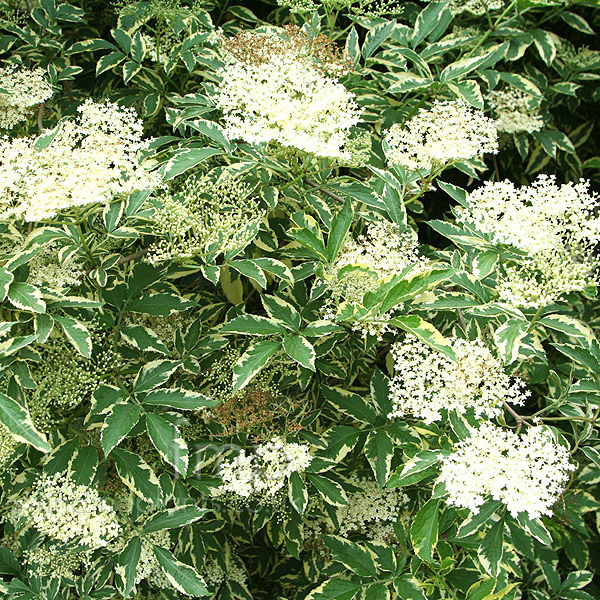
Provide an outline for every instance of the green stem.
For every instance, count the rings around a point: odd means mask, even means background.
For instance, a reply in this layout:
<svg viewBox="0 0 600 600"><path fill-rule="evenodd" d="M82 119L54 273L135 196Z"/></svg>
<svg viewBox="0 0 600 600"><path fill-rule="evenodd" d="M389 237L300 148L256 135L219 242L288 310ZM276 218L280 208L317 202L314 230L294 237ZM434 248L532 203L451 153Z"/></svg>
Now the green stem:
<svg viewBox="0 0 600 600"><path fill-rule="evenodd" d="M538 309L534 315L532 320L528 328L526 333L528 333L532 331L536 322L537 322L541 314L545 307L541 305Z"/></svg>
<svg viewBox="0 0 600 600"><path fill-rule="evenodd" d="M466 54L465 58L471 57L485 42L495 30L504 18L517 4L517 0L512 0L512 1L486 32L475 46Z"/></svg>

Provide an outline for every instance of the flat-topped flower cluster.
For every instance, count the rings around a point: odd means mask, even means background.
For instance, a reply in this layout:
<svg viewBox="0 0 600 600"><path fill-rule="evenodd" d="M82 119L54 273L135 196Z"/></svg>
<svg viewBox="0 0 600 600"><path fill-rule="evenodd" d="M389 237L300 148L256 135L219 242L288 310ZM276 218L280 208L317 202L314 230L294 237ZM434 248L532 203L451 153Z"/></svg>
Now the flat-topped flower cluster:
<svg viewBox="0 0 600 600"><path fill-rule="evenodd" d="M524 255L523 259L508 267L499 277L498 292L502 301L517 306L542 306L555 301L564 293L580 291L595 281L594 271L598 264L595 248L600 238L600 219L597 215L598 195L589 191L589 182L582 180L576 183L557 184L554 176L541 175L529 186L516 187L511 181L489 182L467 195L466 208L457 208L459 222L471 224L481 231L490 235L495 243L504 244L514 247Z"/></svg>
<svg viewBox="0 0 600 600"><path fill-rule="evenodd" d="M523 512L533 519L552 514L552 509L564 487L570 472L576 468L570 463L567 449L557 444L550 430L542 426L530 427L525 434L519 435L488 422L471 431L470 437L458 443L451 455L443 458L439 482L443 483L448 494L447 502L451 505L468 509L477 514L481 505L490 497L503 502L514 517Z"/></svg>
<svg viewBox="0 0 600 600"><path fill-rule="evenodd" d="M285 147L294 148L319 157L346 159L351 156L343 150L351 128L358 123L361 112L351 93L336 78L347 70L347 62L331 49L335 47L323 41L323 36L312 38L296 28L290 27L282 30L245 33L224 41L225 65L218 73L221 80L214 102L223 112L227 138L254 143L266 143L275 142Z"/></svg>
<svg viewBox="0 0 600 600"><path fill-rule="evenodd" d="M485 116L483 111L471 107L461 101L435 101L430 109L422 109L404 124L399 123L392 125L383 138L387 146L387 158L390 163L401 166L412 171L429 171L455 163L479 157L485 153L496 153L498 149L498 134L494 121Z"/></svg>
<svg viewBox="0 0 600 600"><path fill-rule="evenodd" d="M126 197L135 191L154 188L160 184L159 176L144 169L139 163L139 152L148 146L142 138L143 124L137 117L135 111L110 102L98 103L89 100L78 107L78 116L60 123L49 145L44 139L30 138L0 139L0 153L2 160L0 167L0 219L23 219L30 222L52 218L61 210L98 203L105 204L117 199Z"/></svg>
<svg viewBox="0 0 600 600"><path fill-rule="evenodd" d="M296 443L287 443L277 436L270 441L259 445L248 455L243 448L234 459L222 461L220 473L223 483L219 489L220 493L230 493L243 498L258 497L272 497L283 488L292 473L306 471L312 460L308 445Z"/></svg>
<svg viewBox="0 0 600 600"><path fill-rule="evenodd" d="M64 543L74 542L92 549L104 547L121 533L122 529L118 522L115 510L94 488L76 484L68 475L59 472L53 475L42 475L33 485L30 494L14 508L10 516L12 520L24 519L41 533Z"/></svg>
<svg viewBox="0 0 600 600"><path fill-rule="evenodd" d="M456 363L445 355L432 349L412 335L407 335L403 340L392 347L395 375L391 382L391 398L394 410L387 416L391 418L411 415L427 423L442 420L442 411L456 411L460 413L472 410L477 418L485 417L492 418L501 414L503 402L521 405L529 394L521 380L512 378L505 373L503 364L495 357L481 340L472 341L456 338L449 340L457 358Z"/></svg>

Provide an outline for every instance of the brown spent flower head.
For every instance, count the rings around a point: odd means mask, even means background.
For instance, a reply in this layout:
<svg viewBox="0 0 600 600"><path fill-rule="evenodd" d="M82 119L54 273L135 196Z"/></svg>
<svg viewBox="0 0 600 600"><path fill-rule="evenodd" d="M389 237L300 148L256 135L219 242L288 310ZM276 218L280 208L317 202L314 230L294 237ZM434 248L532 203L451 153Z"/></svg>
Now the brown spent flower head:
<svg viewBox="0 0 600 600"><path fill-rule="evenodd" d="M351 62L344 49L338 48L333 41L323 34L315 36L311 35L292 24L282 26L283 31L282 35L278 37L264 33L259 33L251 31L243 31L231 37L222 39L222 47L232 56L240 62L253 65L260 65L270 62L274 56L284 56L295 55L301 58L308 59L317 70L326 75L343 75L349 72L351 68Z"/></svg>

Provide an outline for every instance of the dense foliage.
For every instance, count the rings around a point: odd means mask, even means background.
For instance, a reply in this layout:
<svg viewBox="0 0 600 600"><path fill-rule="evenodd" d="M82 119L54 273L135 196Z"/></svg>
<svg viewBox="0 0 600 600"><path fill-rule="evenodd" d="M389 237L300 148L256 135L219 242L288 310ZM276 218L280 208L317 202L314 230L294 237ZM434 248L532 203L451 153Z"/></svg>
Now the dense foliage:
<svg viewBox="0 0 600 600"><path fill-rule="evenodd" d="M8 600L172 599L205 596L221 600L502 600L590 600L600 597L600 520L600 364L598 280L600 228L598 123L600 6L593 0L461 0L410 2L387 0L270 0L237 5L226 0L59 1L1 0L0 5L0 512L0 592Z"/></svg>

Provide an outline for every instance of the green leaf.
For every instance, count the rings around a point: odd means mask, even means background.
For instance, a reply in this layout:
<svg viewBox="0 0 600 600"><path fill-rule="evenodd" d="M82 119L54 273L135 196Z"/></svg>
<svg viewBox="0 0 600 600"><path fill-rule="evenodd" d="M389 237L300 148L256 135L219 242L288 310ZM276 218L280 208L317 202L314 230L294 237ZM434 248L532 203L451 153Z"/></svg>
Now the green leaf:
<svg viewBox="0 0 600 600"><path fill-rule="evenodd" d="M111 454L120 478L129 489L143 500L158 506L161 502L163 493L158 479L152 469L138 455L120 448L114 448Z"/></svg>
<svg viewBox="0 0 600 600"><path fill-rule="evenodd" d="M340 579L330 579L320 585L309 593L305 600L352 600L359 595L362 589L361 584L352 581Z"/></svg>
<svg viewBox="0 0 600 600"><path fill-rule="evenodd" d="M448 88L460 99L465 101L472 106L481 110L484 108L484 103L483 98L479 84L473 80L464 80L466 81L447 83Z"/></svg>
<svg viewBox="0 0 600 600"><path fill-rule="evenodd" d="M163 460L173 466L182 477L186 476L189 463L188 449L187 444L181 435L179 428L174 424L162 417L156 414L148 413L146 417L147 428L150 439L161 456Z"/></svg>
<svg viewBox="0 0 600 600"><path fill-rule="evenodd" d="M134 587L136 578L137 568L141 552L141 540L139 536L134 536L129 541L124 549L120 554L118 560L119 569L117 571L121 576L122 584L119 589L124 598L128 598Z"/></svg>
<svg viewBox="0 0 600 600"><path fill-rule="evenodd" d="M344 490L340 484L322 475L313 473L306 473L307 478L327 503L331 505L340 507L348 505L348 499Z"/></svg>
<svg viewBox="0 0 600 600"><path fill-rule="evenodd" d="M332 552L332 556L333 560L340 562L352 572L361 577L376 577L377 573L377 568L373 557L367 549L355 543L338 536L328 535L321 535L320 537Z"/></svg>
<svg viewBox="0 0 600 600"><path fill-rule="evenodd" d="M96 66L96 77L107 71L120 64L126 57L122 52L118 51L114 51L109 54L101 57Z"/></svg>
<svg viewBox="0 0 600 600"><path fill-rule="evenodd" d="M554 34L541 29L534 29L529 33L533 36L533 40L540 57L549 67L555 59L557 51Z"/></svg>
<svg viewBox="0 0 600 600"><path fill-rule="evenodd" d="M370 57L390 36L395 28L396 22L392 20L377 25L368 31L362 48L362 55L365 59Z"/></svg>
<svg viewBox="0 0 600 600"><path fill-rule="evenodd" d="M26 283L20 282L15 282L10 285L8 292L8 300L18 309L31 311L37 313L45 313L46 309L46 305L42 298L41 292L35 287Z"/></svg>
<svg viewBox="0 0 600 600"><path fill-rule="evenodd" d="M294 336L283 338L283 348L287 354L305 368L315 371L315 362L316 354L312 345L301 335L294 335Z"/></svg>
<svg viewBox="0 0 600 600"><path fill-rule="evenodd" d="M267 341L263 341L254 344L239 358L233 368L233 392L237 392L247 385L254 376L266 365L270 358L280 350L282 346L281 342Z"/></svg>
<svg viewBox="0 0 600 600"><path fill-rule="evenodd" d="M415 315L399 316L389 320L389 324L397 327L413 335L435 350L443 353L456 362L456 356L450 344L434 326Z"/></svg>
<svg viewBox="0 0 600 600"><path fill-rule="evenodd" d="M92 343L91 336L87 328L81 323L73 318L56 315L53 315L54 320L60 324L67 338L79 353L86 358L90 358L92 351Z"/></svg>
<svg viewBox="0 0 600 600"><path fill-rule="evenodd" d="M148 391L161 385L167 382L173 372L178 368L181 363L177 361L161 360L155 360L144 365L139 371L133 383L133 388L135 392L141 392Z"/></svg>
<svg viewBox="0 0 600 600"><path fill-rule="evenodd" d="M166 163L159 168L159 172L163 177L164 180L169 180L174 178L197 166L208 159L214 156L223 154L223 152L215 148L206 147L208 148L185 148L176 150Z"/></svg>
<svg viewBox="0 0 600 600"><path fill-rule="evenodd" d="M411 47L414 49L428 36L434 31L443 33L443 31L452 20L452 16L448 8L447 2L430 2L418 15L415 23L414 30L411 37Z"/></svg>
<svg viewBox="0 0 600 600"><path fill-rule="evenodd" d="M533 132L533 136L539 143L548 155L555 159L557 155L557 150L562 150L568 153L576 154L576 150L571 141L563 132L554 130L545 130Z"/></svg>
<svg viewBox="0 0 600 600"><path fill-rule="evenodd" d="M127 305L127 310L138 313L148 314L154 316L168 316L176 312L188 309L196 305L196 303L187 299L172 294L164 293L156 293L152 294L145 294L131 300Z"/></svg>
<svg viewBox="0 0 600 600"><path fill-rule="evenodd" d="M228 266L256 282L263 290L267 287L267 279L262 269L252 260L237 260L229 263Z"/></svg>
<svg viewBox="0 0 600 600"><path fill-rule="evenodd" d="M388 89L388 93L393 94L402 94L411 91L421 90L427 88L434 83L434 80L428 77L424 77L410 72L398 72L396 73L390 74L393 82Z"/></svg>
<svg viewBox="0 0 600 600"><path fill-rule="evenodd" d="M233 152L235 147L228 139L225 135L223 128L219 124L209 120L197 119L184 121L186 125L198 131L207 137L215 141L229 153ZM177 126L177 121L173 124Z"/></svg>
<svg viewBox="0 0 600 600"><path fill-rule="evenodd" d="M327 258L330 263L334 262L345 239L353 220L353 213L351 201L347 199L342 209L336 214L332 220L326 247Z"/></svg>
<svg viewBox="0 0 600 600"><path fill-rule="evenodd" d="M155 545L153 548L155 555L164 573L172 587L177 591L185 595L197 597L208 595L208 590L206 589L204 581L194 568L177 560L170 551Z"/></svg>
<svg viewBox="0 0 600 600"><path fill-rule="evenodd" d="M101 432L101 442L104 454L108 456L112 449L118 445L138 422L141 412L140 406L129 402L124 403L118 403L114 404L108 417L106 418L104 426Z"/></svg>
<svg viewBox="0 0 600 600"><path fill-rule="evenodd" d="M504 521L500 519L485 532L485 536L481 542L478 551L478 556L480 561L486 572L493 577L497 577L500 571L501 563L503 555L504 539Z"/></svg>
<svg viewBox="0 0 600 600"><path fill-rule="evenodd" d="M289 479L288 496L290 502L295 509L299 514L303 514L308 504L308 493L306 485L303 479L298 472L292 472Z"/></svg>
<svg viewBox="0 0 600 600"><path fill-rule="evenodd" d="M153 351L165 354L169 354L169 350L155 332L148 328L141 325L127 324L121 328L121 336L124 341L135 348L141 351Z"/></svg>
<svg viewBox="0 0 600 600"><path fill-rule="evenodd" d="M424 450L417 453L402 466L398 468L396 473L392 476L388 483L388 487L398 487L415 483L419 481L429 474L429 469L435 466L443 455L441 451L437 450Z"/></svg>
<svg viewBox="0 0 600 600"><path fill-rule="evenodd" d="M76 53L96 51L97 50L116 50L116 46L113 44L103 39L96 38L94 39L90 39L75 43L64 53L67 55L71 55Z"/></svg>
<svg viewBox="0 0 600 600"><path fill-rule="evenodd" d="M395 578L393 582L394 587L399 597L403 600L427 600L423 589L417 580L411 574L404 574Z"/></svg>
<svg viewBox="0 0 600 600"><path fill-rule="evenodd" d="M162 511L156 513L147 519L143 526L143 532L149 533L167 529L171 530L177 528L193 523L203 518L206 513L211 511L208 509L200 508L194 505L186 505L172 508Z"/></svg>
<svg viewBox="0 0 600 600"><path fill-rule="evenodd" d="M92 482L95 476L98 465L98 453L95 447L88 445L77 449L69 461L67 472L69 476L76 484L89 486Z"/></svg>
<svg viewBox="0 0 600 600"><path fill-rule="evenodd" d="M11 398L0 392L0 421L8 430L17 441L31 445L42 452L46 453L50 452L52 448L48 443L46 437L36 429L30 416L26 409Z"/></svg>
<svg viewBox="0 0 600 600"><path fill-rule="evenodd" d="M365 446L364 453L372 469L376 479L380 487L384 487L390 477L392 466L392 460L394 456L394 445L391 438L384 428L378 431L371 431L368 436Z"/></svg>
<svg viewBox="0 0 600 600"><path fill-rule="evenodd" d="M548 546L552 544L552 537L540 519L530 519L526 513L520 513L517 518L518 523L532 536L536 538L541 543Z"/></svg>
<svg viewBox="0 0 600 600"><path fill-rule="evenodd" d="M324 396L335 408L361 422L369 424L374 424L377 417L377 414L371 405L362 397L358 395L339 388L335 388L324 386L321 388Z"/></svg>
<svg viewBox="0 0 600 600"><path fill-rule="evenodd" d="M256 315L246 314L235 318L221 328L221 333L235 333L247 335L274 335L286 333L286 327L281 323L270 318Z"/></svg>
<svg viewBox="0 0 600 600"><path fill-rule="evenodd" d="M475 514L473 513L461 523L455 537L460 538L469 536L480 529L490 518L495 512L503 506L501 502L491 500L479 507L479 512Z"/></svg>
<svg viewBox="0 0 600 600"><path fill-rule="evenodd" d="M570 316L557 314L552 314L539 319L538 324L542 325L553 330L561 332L581 342L587 347L596 342L596 338L592 329L584 323Z"/></svg>
<svg viewBox="0 0 600 600"><path fill-rule="evenodd" d="M561 11L559 15L562 20L570 26L580 32L589 35L595 35L595 32L585 19L579 15L568 11Z"/></svg>
<svg viewBox="0 0 600 600"><path fill-rule="evenodd" d="M440 505L440 499L429 499L420 509L413 520L410 529L410 536L412 544L416 554L424 561L429 562L433 562L433 551L437 543L438 535L439 503Z"/></svg>
<svg viewBox="0 0 600 600"><path fill-rule="evenodd" d="M593 447L588 446L586 447L582 447L581 450L586 456L590 460L597 466L600 467L600 451Z"/></svg>
<svg viewBox="0 0 600 600"><path fill-rule="evenodd" d="M519 356L520 344L527 333L529 326L529 321L518 319L509 319L494 332L494 338L496 345L506 364L510 364Z"/></svg>
<svg viewBox="0 0 600 600"><path fill-rule="evenodd" d="M14 277L13 273L3 268L0 268L0 301L4 301L6 299L10 285L13 281Z"/></svg>
<svg viewBox="0 0 600 600"><path fill-rule="evenodd" d="M297 310L288 302L276 296L270 295L262 295L261 300L264 308L270 318L292 331L298 332L301 324L301 317Z"/></svg>
<svg viewBox="0 0 600 600"><path fill-rule="evenodd" d="M381 582L369 584L365 589L364 594L364 600L389 600L390 596L389 590L386 584Z"/></svg>
<svg viewBox="0 0 600 600"><path fill-rule="evenodd" d="M204 407L210 407L216 405L218 401L211 399L200 393L178 388L171 388L167 389L160 389L151 391L143 398L142 403L148 406L165 406L181 410L197 410Z"/></svg>

